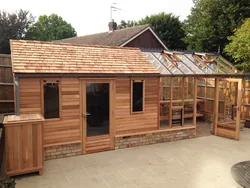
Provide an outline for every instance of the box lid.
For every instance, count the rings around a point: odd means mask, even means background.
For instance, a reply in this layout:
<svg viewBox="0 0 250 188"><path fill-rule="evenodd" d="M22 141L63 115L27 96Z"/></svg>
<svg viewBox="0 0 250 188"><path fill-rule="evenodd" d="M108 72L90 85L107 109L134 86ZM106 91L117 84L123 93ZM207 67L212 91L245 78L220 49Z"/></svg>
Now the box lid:
<svg viewBox="0 0 250 188"><path fill-rule="evenodd" d="M4 117L3 125L4 123L4 125L8 124L21 123L25 123L23 122L27 123L32 122L44 121L44 119L42 115L38 113L34 114L22 114L18 116L14 115L9 115Z"/></svg>

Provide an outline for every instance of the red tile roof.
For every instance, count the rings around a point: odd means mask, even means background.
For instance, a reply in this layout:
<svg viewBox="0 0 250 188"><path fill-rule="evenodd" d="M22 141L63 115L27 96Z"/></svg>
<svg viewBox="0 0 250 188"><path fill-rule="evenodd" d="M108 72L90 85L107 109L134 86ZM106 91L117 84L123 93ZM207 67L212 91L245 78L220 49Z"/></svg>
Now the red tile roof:
<svg viewBox="0 0 250 188"><path fill-rule="evenodd" d="M107 74L141 74L154 73L158 74L157 70L153 66L142 52L136 48L115 47L95 45L83 45L62 43L34 41L16 40L11 40L11 47L13 70L14 73L74 73Z"/></svg>

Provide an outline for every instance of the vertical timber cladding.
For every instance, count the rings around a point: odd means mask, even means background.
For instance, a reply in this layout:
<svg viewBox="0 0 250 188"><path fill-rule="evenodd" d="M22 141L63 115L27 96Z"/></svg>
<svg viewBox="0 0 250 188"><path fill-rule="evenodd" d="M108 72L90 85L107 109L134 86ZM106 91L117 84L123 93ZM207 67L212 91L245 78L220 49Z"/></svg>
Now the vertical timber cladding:
<svg viewBox="0 0 250 188"><path fill-rule="evenodd" d="M0 54L0 113L13 113L14 111L14 95L13 80L13 76L11 62L11 56L6 54Z"/></svg>
<svg viewBox="0 0 250 188"><path fill-rule="evenodd" d="M116 105L115 109L116 113L116 134L124 134L132 132L137 132L149 130L153 130L158 129L159 119L158 115L159 105L159 77L147 77L143 78L137 78L144 80L145 86L145 101L144 112L131 114L131 78L116 78Z"/></svg>
<svg viewBox="0 0 250 188"><path fill-rule="evenodd" d="M72 150L77 150L74 155L81 153L81 148L77 145L81 145L80 122L80 116L79 118L80 110L80 86L78 78L59 78L60 86L60 119L45 120L44 125L44 141L45 153L46 153L46 148L51 151L47 154L50 155L52 154L55 149L54 147L69 144L74 144L78 147L66 147ZM42 89L43 80L59 80L52 78L20 78L19 82L20 86L20 113L39 113L43 114L42 106L43 100L42 101L43 96ZM60 155L61 158L67 156L65 152L65 156ZM49 159L51 156L47 156ZM45 159L47 155L45 154Z"/></svg>

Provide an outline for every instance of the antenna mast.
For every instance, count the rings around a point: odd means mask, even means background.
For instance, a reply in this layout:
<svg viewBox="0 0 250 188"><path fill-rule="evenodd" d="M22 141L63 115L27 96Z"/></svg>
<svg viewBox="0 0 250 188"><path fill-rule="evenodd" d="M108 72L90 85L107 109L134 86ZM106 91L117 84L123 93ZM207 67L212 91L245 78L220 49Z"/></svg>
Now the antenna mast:
<svg viewBox="0 0 250 188"><path fill-rule="evenodd" d="M117 11L121 10L121 9L114 6L112 6L118 3L112 3L110 6L110 13L111 23L113 20L112 13L113 11Z"/></svg>

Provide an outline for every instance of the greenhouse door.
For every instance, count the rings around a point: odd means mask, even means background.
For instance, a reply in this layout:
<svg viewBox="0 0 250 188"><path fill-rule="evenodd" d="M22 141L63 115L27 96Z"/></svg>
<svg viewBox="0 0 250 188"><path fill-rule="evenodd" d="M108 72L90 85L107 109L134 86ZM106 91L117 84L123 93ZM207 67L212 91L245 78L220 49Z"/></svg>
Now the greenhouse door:
<svg viewBox="0 0 250 188"><path fill-rule="evenodd" d="M241 116L240 118L241 113L242 81L241 79L228 79L216 78L215 81L215 90L214 111L213 129L214 135L220 136L237 140L239 140L240 134L239 136L240 132ZM224 102L222 107L224 111L224 116L223 118L219 118L218 113L219 115L219 108L221 108L221 104L220 104L223 100L221 100L221 96L223 96Z"/></svg>

